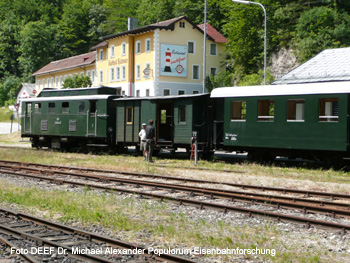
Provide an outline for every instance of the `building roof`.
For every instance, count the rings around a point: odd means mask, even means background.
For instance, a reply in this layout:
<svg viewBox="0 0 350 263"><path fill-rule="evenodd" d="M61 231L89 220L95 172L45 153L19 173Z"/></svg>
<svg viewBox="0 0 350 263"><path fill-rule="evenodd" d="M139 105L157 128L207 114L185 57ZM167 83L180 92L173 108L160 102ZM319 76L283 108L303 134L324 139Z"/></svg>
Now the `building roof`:
<svg viewBox="0 0 350 263"><path fill-rule="evenodd" d="M201 33L204 33L204 24L202 24L203 28L203 29L199 26L196 25L190 20L185 16L181 16L179 17L159 22L142 27L114 34L106 36L103 39L104 41L92 47L91 50L95 50L100 47L104 47L108 44L106 40L123 36L128 35L138 34L152 31L156 29L174 30L175 28L175 23L176 23L181 20L185 20ZM212 25L207 24L207 34L209 39L215 42L223 43L227 43L227 39L220 33L211 26Z"/></svg>
<svg viewBox="0 0 350 263"><path fill-rule="evenodd" d="M224 37L224 36L208 23L207 24L207 34L214 39L215 42L220 43L225 43L229 41ZM200 28L204 33L204 23L197 26Z"/></svg>
<svg viewBox="0 0 350 263"><path fill-rule="evenodd" d="M337 49L331 49L325 50L306 62L302 64L279 79L272 84L280 84L303 83L317 82L336 81L345 81L350 80L350 48L339 48Z"/></svg>
<svg viewBox="0 0 350 263"><path fill-rule="evenodd" d="M241 87L243 86L231 87L217 88L212 91L211 96L213 98L240 97L252 97L256 96L260 97L265 96L272 96L295 95L327 94L350 93L350 81L341 81L337 82L332 82L310 83L295 84L281 85L267 85L253 86Z"/></svg>
<svg viewBox="0 0 350 263"><path fill-rule="evenodd" d="M20 87L17 90L15 94L16 97L25 97L29 96L32 97L36 95L33 92L33 91L35 88L35 83L21 83Z"/></svg>
<svg viewBox="0 0 350 263"><path fill-rule="evenodd" d="M35 76L52 72L60 71L78 67L81 66L86 66L94 63L96 59L96 51L91 52L75 56L60 60L54 61L48 64L31 75Z"/></svg>

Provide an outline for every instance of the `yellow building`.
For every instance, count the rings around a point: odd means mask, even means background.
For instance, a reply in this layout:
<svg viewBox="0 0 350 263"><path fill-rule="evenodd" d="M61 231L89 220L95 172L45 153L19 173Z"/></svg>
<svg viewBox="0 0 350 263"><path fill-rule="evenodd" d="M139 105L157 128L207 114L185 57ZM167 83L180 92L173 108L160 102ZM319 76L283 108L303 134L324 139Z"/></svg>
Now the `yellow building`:
<svg viewBox="0 0 350 263"><path fill-rule="evenodd" d="M90 75L93 79L93 86L107 86L120 88L122 94L129 96L151 96L174 95L201 93L203 89L203 68L204 24L198 26L193 23L187 17L184 16L168 20L104 37L102 42L92 48L96 55L96 61L84 66L84 71L81 66L54 73L40 70L32 75L37 77L36 84L42 87L44 83L47 87L61 87L60 76L65 76L68 71L70 75L77 74L87 74L90 70ZM224 70L225 48L226 38L207 23L207 36L206 75L215 74ZM58 85L54 80L59 75ZM96 74L91 74L94 68ZM47 80L51 81L49 86L47 84Z"/></svg>
<svg viewBox="0 0 350 263"><path fill-rule="evenodd" d="M52 62L40 69L31 75L36 76L35 89L37 95L43 88L54 88L61 89L64 81L67 77L72 77L78 74L86 75L90 76L93 83L93 87L97 85L96 80L96 66L95 62L96 58L96 52L95 51L83 54Z"/></svg>

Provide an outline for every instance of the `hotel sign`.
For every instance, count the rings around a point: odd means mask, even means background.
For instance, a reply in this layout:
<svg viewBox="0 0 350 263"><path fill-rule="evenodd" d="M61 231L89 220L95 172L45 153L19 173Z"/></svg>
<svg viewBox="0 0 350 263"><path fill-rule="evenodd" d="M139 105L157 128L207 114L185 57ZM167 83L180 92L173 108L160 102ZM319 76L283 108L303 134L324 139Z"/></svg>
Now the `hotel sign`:
<svg viewBox="0 0 350 263"><path fill-rule="evenodd" d="M187 77L187 46L174 45L166 44L161 44L160 53L161 51L160 58L160 75L163 76L186 77Z"/></svg>

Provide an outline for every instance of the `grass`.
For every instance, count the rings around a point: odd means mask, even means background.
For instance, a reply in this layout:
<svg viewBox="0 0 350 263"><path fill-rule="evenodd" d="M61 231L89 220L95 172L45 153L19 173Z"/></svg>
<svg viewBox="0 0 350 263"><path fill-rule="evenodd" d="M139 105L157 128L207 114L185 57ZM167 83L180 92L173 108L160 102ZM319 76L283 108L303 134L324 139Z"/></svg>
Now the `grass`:
<svg viewBox="0 0 350 263"><path fill-rule="evenodd" d="M235 225L235 220L224 219L214 220L204 216L199 220L196 218L175 210L173 205L147 200L140 200L133 196L115 195L110 193L98 194L85 188L78 192L69 192L60 190L46 191L35 188L29 188L11 184L4 180L0 180L0 203L5 204L14 204L28 211L45 213L47 218L53 218L63 223L72 222L87 226L91 225L100 226L110 229L113 233L123 233L123 239L140 244L156 244L159 248L176 247L191 248L195 247L208 248L237 248L246 249L251 248L268 249L276 249L277 253L275 257L267 255L261 255L257 257L263 261L269 260L273 262L334 262L333 254L329 253L320 246L317 248L303 245L303 238L290 237L287 242L283 237L285 233L275 225L266 221L256 226L252 226L248 223L243 225ZM235 256L229 255L210 255L224 262L230 261L235 262ZM337 255L337 262L345 261L345 255ZM253 259L251 255L246 255L246 259Z"/></svg>
<svg viewBox="0 0 350 263"><path fill-rule="evenodd" d="M0 122L11 122L10 118L11 117L9 116L13 114L13 110L12 112L9 108L0 108ZM16 123L17 123L17 119L16 121L13 122Z"/></svg>

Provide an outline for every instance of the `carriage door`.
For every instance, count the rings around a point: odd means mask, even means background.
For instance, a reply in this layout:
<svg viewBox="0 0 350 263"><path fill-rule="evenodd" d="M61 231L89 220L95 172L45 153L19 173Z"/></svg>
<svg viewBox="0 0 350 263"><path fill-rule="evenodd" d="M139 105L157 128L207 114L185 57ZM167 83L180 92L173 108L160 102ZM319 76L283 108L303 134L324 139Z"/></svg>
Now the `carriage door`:
<svg viewBox="0 0 350 263"><path fill-rule="evenodd" d="M157 119L157 142L160 143L171 143L173 140L173 106L172 101L168 100L161 100L158 102Z"/></svg>
<svg viewBox="0 0 350 263"><path fill-rule="evenodd" d="M27 102L25 103L24 114L24 124L23 122L24 128L24 132L27 133L31 133L31 119L32 111L31 106L32 106L31 102Z"/></svg>
<svg viewBox="0 0 350 263"><path fill-rule="evenodd" d="M97 109L96 104L97 106L97 100L90 100L89 103L90 105L87 118L88 118L88 125L87 123L88 129L88 136L97 136Z"/></svg>

